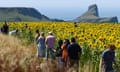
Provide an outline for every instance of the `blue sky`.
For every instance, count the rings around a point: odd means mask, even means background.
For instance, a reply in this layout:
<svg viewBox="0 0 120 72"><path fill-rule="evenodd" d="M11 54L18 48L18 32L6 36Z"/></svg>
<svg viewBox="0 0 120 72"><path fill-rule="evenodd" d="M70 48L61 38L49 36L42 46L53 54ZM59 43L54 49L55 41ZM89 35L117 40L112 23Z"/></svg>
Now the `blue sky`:
<svg viewBox="0 0 120 72"><path fill-rule="evenodd" d="M43 14L51 18L55 18L68 20L73 19L79 16L85 12L86 11L87 11L88 6L93 4L97 4L99 9L100 16L104 17L108 16L106 17L114 16L118 16L118 18L120 17L119 12L120 14L120 0L0 0L0 7L31 7L35 8L41 12Z"/></svg>

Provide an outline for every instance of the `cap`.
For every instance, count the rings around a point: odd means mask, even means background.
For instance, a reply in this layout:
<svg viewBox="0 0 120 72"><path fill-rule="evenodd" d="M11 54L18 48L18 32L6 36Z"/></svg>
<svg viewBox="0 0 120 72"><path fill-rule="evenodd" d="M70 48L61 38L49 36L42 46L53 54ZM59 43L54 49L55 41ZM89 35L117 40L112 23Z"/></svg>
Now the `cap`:
<svg viewBox="0 0 120 72"><path fill-rule="evenodd" d="M52 35L52 32L47 32L51 35Z"/></svg>

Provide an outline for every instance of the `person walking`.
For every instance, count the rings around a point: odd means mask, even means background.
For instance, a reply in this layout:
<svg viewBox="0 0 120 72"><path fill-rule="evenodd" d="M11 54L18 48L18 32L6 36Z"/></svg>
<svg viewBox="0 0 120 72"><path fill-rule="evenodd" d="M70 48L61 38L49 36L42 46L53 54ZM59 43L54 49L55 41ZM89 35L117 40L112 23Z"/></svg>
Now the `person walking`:
<svg viewBox="0 0 120 72"><path fill-rule="evenodd" d="M5 23L2 28L3 35L4 34L8 34L9 30L9 25L8 27L6 20Z"/></svg>
<svg viewBox="0 0 120 72"><path fill-rule="evenodd" d="M40 36L37 41L38 45L37 52L37 56L40 57L44 57L45 55L45 39L43 31L42 33L41 31Z"/></svg>
<svg viewBox="0 0 120 72"><path fill-rule="evenodd" d="M54 48L55 38L52 33L52 32L47 33L50 34L46 37L45 41L46 45L46 58L48 61L48 55L50 55L51 62L53 59L53 55L54 51L53 50Z"/></svg>
<svg viewBox="0 0 120 72"><path fill-rule="evenodd" d="M70 43L68 39L64 39L63 44L61 48L62 48L62 58L65 65L66 67L67 63L68 55L67 48Z"/></svg>
<svg viewBox="0 0 120 72"><path fill-rule="evenodd" d="M38 47L38 39L40 35L40 33L38 29L34 32L36 32L34 42L35 40L36 50L36 54L38 58L40 54L39 53L40 48L39 50Z"/></svg>
<svg viewBox="0 0 120 72"><path fill-rule="evenodd" d="M63 40L60 39L58 42L58 45L56 49L56 59L57 69L58 71L56 72L63 72L63 68L62 55L62 48L61 47L63 43Z"/></svg>
<svg viewBox="0 0 120 72"><path fill-rule="evenodd" d="M115 51L114 51L116 47L115 46L114 44L110 44L108 48L109 49L104 50L101 57L100 62L100 72L115 72L112 65L115 64L116 67L117 65L115 59Z"/></svg>
<svg viewBox="0 0 120 72"><path fill-rule="evenodd" d="M82 51L81 47L77 44L75 38L73 36L71 39L71 43L68 47L68 52L69 62L69 64L70 62L69 67L74 67L76 70L76 72L80 71L78 70L79 68L79 62Z"/></svg>
<svg viewBox="0 0 120 72"><path fill-rule="evenodd" d="M64 72L66 72L68 69L68 55L67 48L70 43L71 42L67 39L64 39L63 44L61 48L62 48L62 56L63 62Z"/></svg>

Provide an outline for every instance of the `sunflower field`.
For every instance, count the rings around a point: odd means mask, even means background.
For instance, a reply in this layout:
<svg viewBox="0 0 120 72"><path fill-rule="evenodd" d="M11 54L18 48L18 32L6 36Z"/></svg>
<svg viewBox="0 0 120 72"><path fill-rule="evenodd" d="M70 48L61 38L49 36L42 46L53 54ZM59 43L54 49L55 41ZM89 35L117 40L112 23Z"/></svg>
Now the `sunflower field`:
<svg viewBox="0 0 120 72"><path fill-rule="evenodd" d="M63 39L62 40L66 38L70 39L71 37L75 37L78 44L81 46L82 50L82 55L80 61L80 67L85 67L86 65L90 65L92 66L88 67L90 71L91 72L98 72L99 68L99 62L101 54L103 50L107 49L108 45L112 43L113 44L116 46L116 55L115 53L117 63L120 64L120 24L118 23L82 23L82 22L75 24L71 22L8 22L9 27L9 31L11 31L17 29L22 31L22 33L16 36L22 41L26 40L26 44L28 45L34 42L34 38L36 29L39 29L40 32L44 32L46 37L50 31L54 33L53 34L56 38L56 43L55 47L57 46L57 42L59 39ZM1 21L0 26L2 26L3 22L2 23ZM81 72L85 72L83 71L81 70Z"/></svg>

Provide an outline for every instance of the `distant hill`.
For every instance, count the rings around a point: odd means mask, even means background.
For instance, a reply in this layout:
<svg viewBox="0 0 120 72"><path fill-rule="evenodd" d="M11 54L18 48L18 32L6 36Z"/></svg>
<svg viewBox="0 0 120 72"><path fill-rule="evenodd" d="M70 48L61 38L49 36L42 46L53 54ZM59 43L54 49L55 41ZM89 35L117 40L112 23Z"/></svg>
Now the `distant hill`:
<svg viewBox="0 0 120 72"><path fill-rule="evenodd" d="M0 21L62 21L64 20L52 19L48 18L47 16L43 15L38 11L36 9L32 8L18 7L12 7L8 8L4 7L5 8L1 7L0 10Z"/></svg>
<svg viewBox="0 0 120 72"><path fill-rule="evenodd" d="M98 8L96 4L92 4L94 5L89 6L88 11L84 13L84 14L73 20L75 22L118 22L118 20L116 16L114 17L102 17L104 18L99 17L99 15Z"/></svg>

